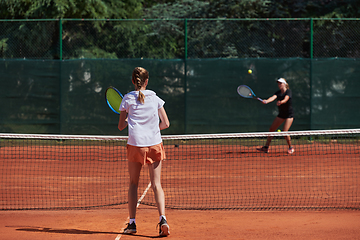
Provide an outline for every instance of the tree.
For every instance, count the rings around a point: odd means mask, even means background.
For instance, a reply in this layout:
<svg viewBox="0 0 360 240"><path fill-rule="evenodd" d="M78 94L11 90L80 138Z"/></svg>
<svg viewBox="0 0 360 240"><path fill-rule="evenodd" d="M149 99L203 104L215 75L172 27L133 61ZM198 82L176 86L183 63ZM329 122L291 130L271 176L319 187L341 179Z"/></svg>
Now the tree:
<svg viewBox="0 0 360 240"><path fill-rule="evenodd" d="M136 18L141 14L142 6L142 0L94 0L90 1L86 0L37 0L33 1L27 0L3 0L0 2L1 18L6 19L48 19L71 18L81 18L102 19L117 18L115 19L126 18Z"/></svg>
<svg viewBox="0 0 360 240"><path fill-rule="evenodd" d="M4 30L0 34L0 55L4 58L59 58L59 24L54 21L44 21L44 19L97 19L96 21L63 21L62 39L63 43L63 58L183 58L185 49L184 40L184 19L214 19L210 21L188 21L188 44L189 56L202 58L217 57L276 57L292 51L304 52L295 56L304 57L309 57L309 38L307 34L309 24L282 21L282 24L245 22L235 21L215 21L219 19L314 17L353 17L358 16L360 9L353 0L334 1L328 0L315 1L299 0L179 0L39 0L33 1L25 0L0 0L0 14L3 19L43 19L41 22L3 22L2 26ZM140 19L155 19L151 21L100 21L99 19ZM302 49L293 49L300 39L305 39ZM257 36L257 40L253 41L246 37L250 31ZM287 39L287 44L283 43L280 39ZM284 28L293 29L287 33ZM269 42L265 39L272 39L276 42Z"/></svg>
<svg viewBox="0 0 360 240"><path fill-rule="evenodd" d="M2 0L0 3L0 9L1 18L6 19L43 19L40 21L33 21L3 22L2 27L4 29L0 34L1 49L0 55L5 58L44 58L46 59L59 58L59 25L54 19L74 18L83 19L119 19L136 18L141 16L142 8L142 0L94 0L90 1L86 0L38 0L34 1L24 0ZM105 51L94 42L94 35L102 31L103 21L92 21L92 22L80 24L75 28L64 28L62 34L64 37L64 48L68 46L68 51L74 51L68 55L74 57L82 57L86 53L87 57L101 57L110 58L114 55ZM49 22L44 20L49 18Z"/></svg>

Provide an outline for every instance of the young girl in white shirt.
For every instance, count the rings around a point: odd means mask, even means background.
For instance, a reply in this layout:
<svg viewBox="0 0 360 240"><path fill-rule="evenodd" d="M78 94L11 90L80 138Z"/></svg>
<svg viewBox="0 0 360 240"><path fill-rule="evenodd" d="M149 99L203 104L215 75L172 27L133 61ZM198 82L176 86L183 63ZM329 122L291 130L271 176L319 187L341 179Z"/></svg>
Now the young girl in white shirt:
<svg viewBox="0 0 360 240"><path fill-rule="evenodd" d="M122 131L127 125L129 137L127 144L127 150L128 166L130 178L130 182L128 196L128 203L130 219L128 226L124 229L124 233L137 233L135 221L138 195L137 192L140 174L143 165L148 165L152 188L154 192L156 203L160 217L159 226L159 232L160 236L166 236L170 234L169 227L165 215L165 198L160 179L161 173L162 160L165 159L165 153L161 137L160 131L169 127L170 125L166 112L163 106L165 102L157 96L155 92L146 89L149 78L149 74L147 70L141 67L137 67L133 70L132 77L132 82L135 86L135 90L125 95L120 106L120 114L118 128Z"/></svg>

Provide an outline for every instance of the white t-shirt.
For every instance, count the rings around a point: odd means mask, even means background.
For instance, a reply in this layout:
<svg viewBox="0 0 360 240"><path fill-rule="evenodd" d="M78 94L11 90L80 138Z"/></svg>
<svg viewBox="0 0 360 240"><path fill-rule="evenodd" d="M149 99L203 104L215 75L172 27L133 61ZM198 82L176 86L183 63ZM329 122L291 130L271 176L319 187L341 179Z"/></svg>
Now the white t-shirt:
<svg viewBox="0 0 360 240"><path fill-rule="evenodd" d="M137 100L139 93L138 91L133 91L125 95L121 103L119 110L122 111L126 111L128 114L128 129L129 133L128 144L133 146L142 147L146 147L156 145L162 142L159 125L159 119L158 110L163 106L165 102L157 96L155 92L150 90L143 90L141 91L145 96L144 105Z"/></svg>

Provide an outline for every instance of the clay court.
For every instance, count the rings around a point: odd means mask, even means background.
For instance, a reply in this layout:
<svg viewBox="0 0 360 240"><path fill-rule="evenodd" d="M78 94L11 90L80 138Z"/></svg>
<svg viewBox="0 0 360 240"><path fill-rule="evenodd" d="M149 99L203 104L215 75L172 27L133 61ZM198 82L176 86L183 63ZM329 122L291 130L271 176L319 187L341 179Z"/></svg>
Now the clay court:
<svg viewBox="0 0 360 240"><path fill-rule="evenodd" d="M296 152L288 156L285 145L274 145L268 154L258 153L256 149L257 142L247 139L241 142L214 140L177 140L166 144L167 159L163 165L162 183L166 195L167 215L172 239L360 239L359 152L360 147L357 138L346 140L339 139L326 142L294 139ZM154 205L153 194L149 186L147 170L143 171L139 188L143 197L139 206L137 218L137 232L134 236L121 234L128 221L127 200L127 185L128 179L125 145L107 141L94 143L82 140L81 144L67 140L49 142L42 140L32 142L16 140L9 141L0 148L2 181L1 192L0 233L2 239L136 239L157 238L158 213Z"/></svg>
<svg viewBox="0 0 360 240"><path fill-rule="evenodd" d="M354 211L233 211L203 211L175 210L167 209L167 215L171 229L171 235L166 239L186 239L213 240L217 239L272 240L284 239L289 240L305 239L309 240L334 239L360 239L360 211ZM137 218L137 225L138 231L136 235L122 235L121 231L125 226L128 214L126 207L96 210L47 211L0 211L0 235L2 240L25 239L36 239L40 240L51 239L72 239L76 240L85 239L120 240L151 239L157 237L156 224L158 220L156 208L140 205Z"/></svg>

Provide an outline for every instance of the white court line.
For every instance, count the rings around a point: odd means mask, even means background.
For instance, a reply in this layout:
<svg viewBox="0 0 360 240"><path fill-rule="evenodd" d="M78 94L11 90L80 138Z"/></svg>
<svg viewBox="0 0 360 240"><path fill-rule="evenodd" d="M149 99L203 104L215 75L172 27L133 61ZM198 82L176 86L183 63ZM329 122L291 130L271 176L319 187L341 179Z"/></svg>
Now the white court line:
<svg viewBox="0 0 360 240"><path fill-rule="evenodd" d="M144 198L147 192L150 188L151 187L151 183L150 181L147 187L142 195L139 199L137 203L137 208L139 206L141 202Z"/></svg>
<svg viewBox="0 0 360 240"><path fill-rule="evenodd" d="M144 191L142 195L137 202L137 206L136 207L138 208L141 202L144 198L145 197L147 192L150 188L151 186L151 182L150 182L147 187ZM114 239L116 240L120 240L122 235L123 234L118 234L116 238ZM129 217L128 217L124 224L124 225L129 221ZM124 228L122 228L120 232L122 233L124 230Z"/></svg>

